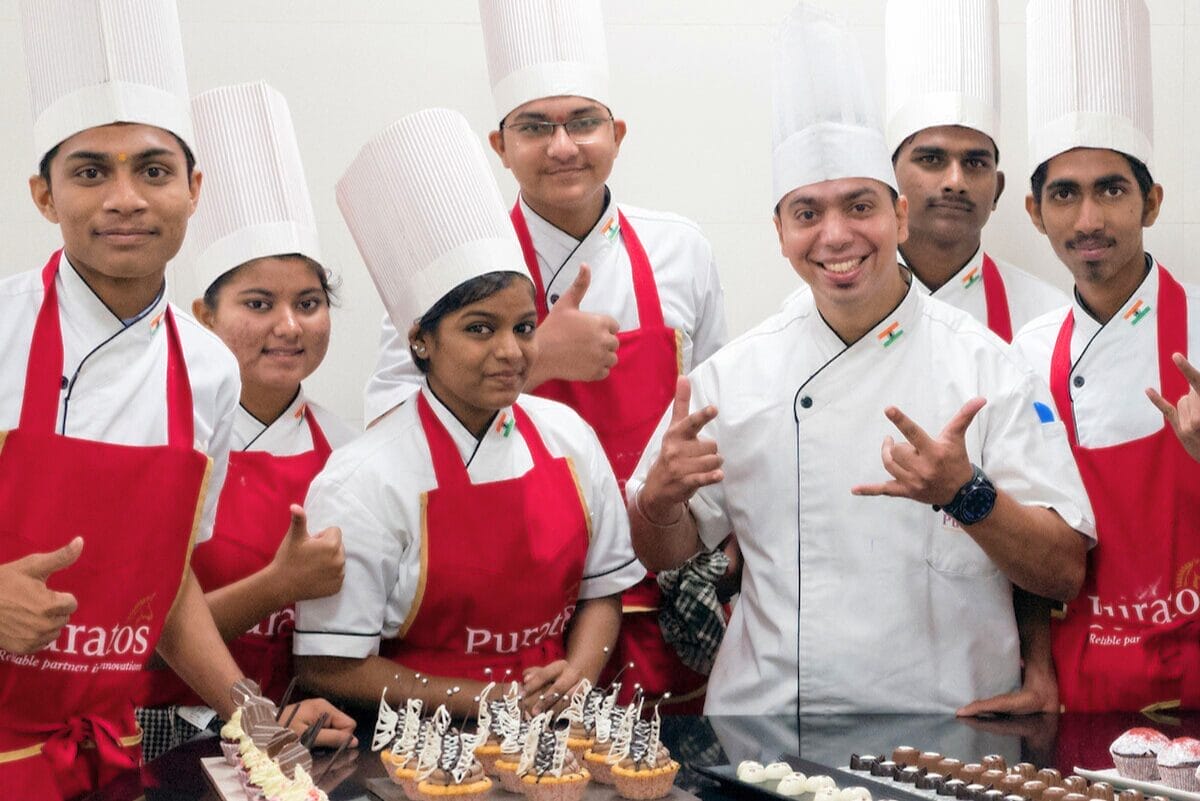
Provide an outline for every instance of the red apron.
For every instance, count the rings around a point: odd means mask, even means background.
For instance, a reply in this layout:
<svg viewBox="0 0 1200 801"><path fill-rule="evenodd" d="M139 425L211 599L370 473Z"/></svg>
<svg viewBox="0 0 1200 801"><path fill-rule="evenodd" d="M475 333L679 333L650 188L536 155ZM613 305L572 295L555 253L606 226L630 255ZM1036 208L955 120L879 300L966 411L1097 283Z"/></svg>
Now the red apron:
<svg viewBox="0 0 1200 801"><path fill-rule="evenodd" d="M1061 701L1069 711L1137 710L1159 702L1181 699L1185 706L1200 706L1200 512L1200 465L1190 458L1167 423L1156 433L1127 443L1101 448L1079 447L1068 382L1071 370L1070 343L1074 325L1073 312L1067 313L1052 355L1050 386L1096 515L1098 545L1089 553L1087 577L1079 595L1068 607L1064 618L1053 623L1053 643ZM1174 351L1187 355L1187 299L1181 286L1159 265L1157 328L1161 395L1174 404L1189 390L1185 379L1170 360Z"/></svg>
<svg viewBox="0 0 1200 801"><path fill-rule="evenodd" d="M983 257L982 276L984 287L987 316L987 327L1006 342L1011 344L1013 336L1011 319L1006 290L1001 274L990 256L985 253Z"/></svg>
<svg viewBox="0 0 1200 801"><path fill-rule="evenodd" d="M380 653L415 671L487 681L486 668L502 676L507 669L518 677L525 668L543 665L565 657L564 632L577 600L591 533L590 524L570 460L551 457L535 427L518 405L513 407L515 422L527 446L534 465L520 478L472 484L458 449L422 393L417 396L418 411L432 460L438 486L424 495L421 540L422 573L413 605L395 640L385 641Z"/></svg>
<svg viewBox="0 0 1200 801"><path fill-rule="evenodd" d="M290 525L290 504L303 504L310 483L326 462L332 450L313 413L306 407L302 410L312 436L313 449L300 455L280 456L264 451L237 451L230 454L226 478L220 497L212 538L194 552L192 568L204 592L227 586L265 568L271 562ZM265 695L279 703L291 679L294 605L287 605L229 644L229 649L245 676L258 682ZM197 705L205 703L170 670L147 672L148 690L144 706Z"/></svg>
<svg viewBox="0 0 1200 801"><path fill-rule="evenodd" d="M45 294L34 328L19 427L0 436L0 563L60 548L79 534L85 539L81 559L47 581L53 590L74 593L79 606L54 644L25 657L0 652L0 784L9 798L70 799L98 786L140 761L140 735L134 722L132 701L140 681L140 670L153 653L185 572L200 514L210 462L204 454L193 450L193 406L186 366L171 308L166 310L168 444L161 446L129 446L78 439L54 433L62 377L63 351L56 286L60 252L53 255L43 271Z"/></svg>
<svg viewBox="0 0 1200 801"><path fill-rule="evenodd" d="M550 380L533 390L534 394L567 404L594 428L612 466L622 492L657 424L673 401L677 376L682 372L682 352L679 334L665 325L651 264L632 226L618 210L619 229L630 261L640 328L618 333L618 361L606 379L593 382ZM634 684L640 684L650 699L670 691L677 701L693 700L696 714L701 711L706 677L688 669L663 639L657 617L662 595L653 575L649 575L638 584L625 591L622 598L624 613L617 647L605 673L606 678L626 663L635 663L624 675L621 703L631 702ZM510 214L534 283L539 324L549 314L536 253L519 201ZM689 712L678 705L672 711Z"/></svg>

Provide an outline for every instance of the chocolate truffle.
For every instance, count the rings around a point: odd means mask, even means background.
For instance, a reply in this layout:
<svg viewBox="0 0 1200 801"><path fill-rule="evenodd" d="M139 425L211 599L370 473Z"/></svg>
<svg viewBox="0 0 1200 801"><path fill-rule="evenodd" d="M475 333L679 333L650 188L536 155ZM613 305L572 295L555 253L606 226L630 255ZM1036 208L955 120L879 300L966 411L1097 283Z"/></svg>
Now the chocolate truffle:
<svg viewBox="0 0 1200 801"><path fill-rule="evenodd" d="M1002 771L1007 770L1007 764L1005 758L1001 755L993 754L982 757L981 762L985 768L989 770L994 769Z"/></svg>
<svg viewBox="0 0 1200 801"><path fill-rule="evenodd" d="M916 748L909 746L899 746L893 752L892 759L896 764L904 766L916 765L919 759L920 753Z"/></svg>
<svg viewBox="0 0 1200 801"><path fill-rule="evenodd" d="M937 795L957 798L957 794L960 787L966 787L965 783L958 779L947 779L937 790Z"/></svg>
<svg viewBox="0 0 1200 801"><path fill-rule="evenodd" d="M1008 794L1020 794L1021 787L1028 780L1023 776L1016 773L1008 773L1000 780L999 788Z"/></svg>
<svg viewBox="0 0 1200 801"><path fill-rule="evenodd" d="M996 769L987 769L980 777L979 782L994 789L998 789L1006 774L1002 770Z"/></svg>
<svg viewBox="0 0 1200 801"><path fill-rule="evenodd" d="M926 770L910 765L901 769L898 779L900 782L908 784L915 784L918 778L924 775Z"/></svg>
<svg viewBox="0 0 1200 801"><path fill-rule="evenodd" d="M944 758L936 765L936 772L940 773L950 778L959 778L959 773L963 765L962 761L954 758Z"/></svg>
<svg viewBox="0 0 1200 801"><path fill-rule="evenodd" d="M1064 796L1063 801L1087 801L1087 796L1083 794L1074 792L1071 792Z"/></svg>
<svg viewBox="0 0 1200 801"><path fill-rule="evenodd" d="M1012 767L1010 772L1023 776L1027 781L1036 777L1037 770L1036 766L1028 762L1022 762Z"/></svg>
<svg viewBox="0 0 1200 801"><path fill-rule="evenodd" d="M1062 801L1069 792L1066 788L1060 787L1048 787L1043 792L1041 797L1042 801Z"/></svg>
<svg viewBox="0 0 1200 801"><path fill-rule="evenodd" d="M1090 798L1102 801L1114 801L1114 790L1112 785L1107 782L1100 781L1090 785L1087 794Z"/></svg>
<svg viewBox="0 0 1200 801"><path fill-rule="evenodd" d="M1003 801L1005 795L1001 790L992 789L984 792L983 797L983 801Z"/></svg>
<svg viewBox="0 0 1200 801"><path fill-rule="evenodd" d="M1048 789L1046 782L1039 780L1031 780L1024 783L1021 789L1021 793L1031 799L1031 801L1042 801L1044 791Z"/></svg>
<svg viewBox="0 0 1200 801"><path fill-rule="evenodd" d="M875 762L870 769L870 775L888 778L892 777L897 766L896 763L890 760L881 760Z"/></svg>
<svg viewBox="0 0 1200 801"><path fill-rule="evenodd" d="M1067 789L1071 793L1075 793L1086 796L1086 792L1088 787L1088 781L1083 777L1076 775L1072 775L1061 780L1061 786Z"/></svg>
<svg viewBox="0 0 1200 801"><path fill-rule="evenodd" d="M937 773L928 773L916 779L916 789L929 790L938 790L946 781L946 777Z"/></svg>
<svg viewBox="0 0 1200 801"><path fill-rule="evenodd" d="M963 765L959 772L959 777L969 783L976 783L984 771L982 764L978 763L971 763Z"/></svg>
<svg viewBox="0 0 1200 801"><path fill-rule="evenodd" d="M922 752L918 759L917 766L924 768L928 771L935 772L938 764L942 761L943 756L936 752Z"/></svg>
<svg viewBox="0 0 1200 801"><path fill-rule="evenodd" d="M864 755L852 754L849 765L851 770L862 771L869 771L874 763L878 761L878 757L871 755Z"/></svg>
<svg viewBox="0 0 1200 801"><path fill-rule="evenodd" d="M1130 788L1121 791L1118 797L1119 801L1145 801L1144 794L1139 789Z"/></svg>
<svg viewBox="0 0 1200 801"><path fill-rule="evenodd" d="M1051 768L1044 768L1039 770L1035 778L1040 781L1044 782L1048 787L1053 786L1063 786L1062 777L1061 773L1057 769Z"/></svg>

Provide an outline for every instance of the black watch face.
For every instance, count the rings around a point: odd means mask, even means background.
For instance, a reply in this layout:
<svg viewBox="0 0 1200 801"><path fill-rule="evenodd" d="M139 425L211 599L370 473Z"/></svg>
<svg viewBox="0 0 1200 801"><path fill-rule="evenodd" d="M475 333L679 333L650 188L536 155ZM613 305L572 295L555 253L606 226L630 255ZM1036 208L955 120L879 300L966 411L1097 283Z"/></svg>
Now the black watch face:
<svg viewBox="0 0 1200 801"><path fill-rule="evenodd" d="M961 523L968 525L978 522L986 517L993 508L996 498L996 492L989 487L976 487L967 493L963 500L959 511L958 518Z"/></svg>

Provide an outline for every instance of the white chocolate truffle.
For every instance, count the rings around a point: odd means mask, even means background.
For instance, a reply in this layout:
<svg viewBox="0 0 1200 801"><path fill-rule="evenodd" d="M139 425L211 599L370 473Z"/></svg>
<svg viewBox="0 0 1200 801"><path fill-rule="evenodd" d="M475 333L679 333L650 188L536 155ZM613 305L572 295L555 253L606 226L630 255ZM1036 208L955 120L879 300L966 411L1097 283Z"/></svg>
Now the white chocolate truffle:
<svg viewBox="0 0 1200 801"><path fill-rule="evenodd" d="M807 777L802 772L794 772L780 779L776 791L778 794L786 796L797 796L806 792Z"/></svg>
<svg viewBox="0 0 1200 801"><path fill-rule="evenodd" d="M871 793L864 787L856 786L841 790L836 801L872 801Z"/></svg>
<svg viewBox="0 0 1200 801"><path fill-rule="evenodd" d="M750 783L759 783L766 780L765 769L761 763L750 760L746 760L739 763L736 773L738 780Z"/></svg>
<svg viewBox="0 0 1200 801"><path fill-rule="evenodd" d="M814 801L837 801L838 796L838 792L837 788L823 787L814 792Z"/></svg>
<svg viewBox="0 0 1200 801"><path fill-rule="evenodd" d="M790 765L784 762L773 762L765 766L765 775L768 780L778 780L782 779L786 776L791 775L793 771Z"/></svg>
<svg viewBox="0 0 1200 801"><path fill-rule="evenodd" d="M815 775L808 778L806 784L806 790L812 793L816 793L824 789L837 790L836 784L832 777L825 775Z"/></svg>

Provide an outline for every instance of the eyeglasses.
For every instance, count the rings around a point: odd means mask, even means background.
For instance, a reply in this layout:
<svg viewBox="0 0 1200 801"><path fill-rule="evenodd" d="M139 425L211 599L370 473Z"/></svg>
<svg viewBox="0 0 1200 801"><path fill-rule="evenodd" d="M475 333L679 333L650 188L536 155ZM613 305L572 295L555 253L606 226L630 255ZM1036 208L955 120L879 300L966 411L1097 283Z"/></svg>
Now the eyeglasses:
<svg viewBox="0 0 1200 801"><path fill-rule="evenodd" d="M562 123L546 121L526 121L506 126L501 123L501 129L511 130L519 139L530 142L547 142L552 139L557 128L562 127L570 139L577 144L586 144L596 140L606 125L613 121L613 117L584 117L572 119Z"/></svg>

